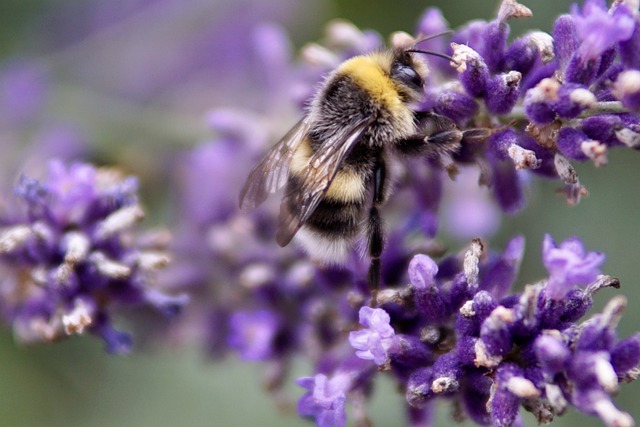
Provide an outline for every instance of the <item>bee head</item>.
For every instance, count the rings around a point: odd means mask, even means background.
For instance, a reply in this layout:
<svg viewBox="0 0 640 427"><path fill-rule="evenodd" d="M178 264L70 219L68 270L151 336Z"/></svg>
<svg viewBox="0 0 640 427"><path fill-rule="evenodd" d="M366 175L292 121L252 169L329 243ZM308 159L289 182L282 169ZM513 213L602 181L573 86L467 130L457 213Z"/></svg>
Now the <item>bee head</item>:
<svg viewBox="0 0 640 427"><path fill-rule="evenodd" d="M414 101L420 98L423 92L424 83L428 70L426 64L412 56L417 53L431 55L446 59L453 60L450 56L441 53L425 50L418 49L417 45L427 40L449 34L451 33L447 31L442 33L432 35L416 41L411 39L411 36L404 37L400 37L393 51L390 75L393 80L398 84L402 96L409 101ZM404 44L409 41L410 45Z"/></svg>
<svg viewBox="0 0 640 427"><path fill-rule="evenodd" d="M427 73L427 68L425 64L413 57L411 50L403 49L397 49L393 51L390 73L390 77L395 83L401 95L408 101L417 101L423 95L424 80Z"/></svg>

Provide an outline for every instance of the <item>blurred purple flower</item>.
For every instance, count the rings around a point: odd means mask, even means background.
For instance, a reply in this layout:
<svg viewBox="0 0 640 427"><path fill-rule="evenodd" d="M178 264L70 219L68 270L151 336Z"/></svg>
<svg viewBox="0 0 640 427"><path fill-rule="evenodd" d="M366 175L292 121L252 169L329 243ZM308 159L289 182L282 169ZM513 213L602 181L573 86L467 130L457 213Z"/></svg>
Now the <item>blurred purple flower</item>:
<svg viewBox="0 0 640 427"><path fill-rule="evenodd" d="M38 63L24 59L5 63L0 72L0 127L6 121L6 125L19 126L27 124L43 107L46 99L49 79L45 71Z"/></svg>
<svg viewBox="0 0 640 427"><path fill-rule="evenodd" d="M600 267L605 260L605 255L597 252L586 252L581 241L577 238L571 238L566 240L557 246L550 235L546 234L544 239L542 251L544 264L550 275L546 291L549 297L555 300L559 300L565 296L567 292L577 285L586 285L594 281L601 272Z"/></svg>
<svg viewBox="0 0 640 427"><path fill-rule="evenodd" d="M241 359L251 361L265 360L269 358L273 355L276 335L280 327L278 318L276 314L267 310L259 310L254 312L240 311L233 313L230 319L228 342L230 347L238 352Z"/></svg>
<svg viewBox="0 0 640 427"><path fill-rule="evenodd" d="M323 374L318 374L313 377L304 377L297 380L298 385L309 391L299 400L298 407L298 411L301 416L315 418L318 427L344 427L346 424L346 411L345 406L347 393L350 389L352 385L352 379L349 372L340 372L329 378Z"/></svg>
<svg viewBox="0 0 640 427"><path fill-rule="evenodd" d="M604 0L586 0L581 11L575 3L571 7L571 14L574 19L577 33L581 40L580 51L580 56L586 60L596 59L601 56L603 52L619 42L624 41L630 38L634 30L634 19L631 12L624 3L621 3L610 12L608 11Z"/></svg>
<svg viewBox="0 0 640 427"><path fill-rule="evenodd" d="M111 324L111 313L116 306L128 305L153 307L166 314L175 314L186 301L186 295L169 296L153 286L154 273L169 262L161 241L150 235L139 241L129 230L144 217L144 213L137 200L137 180L132 177L123 177L116 170L98 169L88 164L76 163L67 166L56 160L51 160L48 175L43 181L23 177L15 188L19 203L24 207L24 211L6 212L0 232L0 261L5 272L2 289L2 309L7 321L12 324L17 339L26 342L51 341L72 334L80 334L87 330L102 337L110 352L127 352L131 346L131 338L126 334L114 330Z"/></svg>

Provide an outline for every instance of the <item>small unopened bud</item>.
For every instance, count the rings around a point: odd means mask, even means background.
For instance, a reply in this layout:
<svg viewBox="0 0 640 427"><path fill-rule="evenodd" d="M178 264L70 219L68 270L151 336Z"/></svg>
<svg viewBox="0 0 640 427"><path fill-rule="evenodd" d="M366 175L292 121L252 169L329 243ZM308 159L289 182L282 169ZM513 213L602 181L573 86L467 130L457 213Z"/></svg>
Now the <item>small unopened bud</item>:
<svg viewBox="0 0 640 427"><path fill-rule="evenodd" d="M453 54L451 64L451 66L455 67L457 72L461 73L467 70L467 63L476 63L483 62L479 54L474 50L468 46L463 44L451 43L451 46L453 50Z"/></svg>
<svg viewBox="0 0 640 427"><path fill-rule="evenodd" d="M270 265L263 263L256 263L248 266L241 272L239 279L241 286L251 289L256 289L266 284L275 278L275 273Z"/></svg>
<svg viewBox="0 0 640 427"><path fill-rule="evenodd" d="M76 231L70 231L64 235L63 245L66 247L66 251L64 259L65 263L71 264L73 265L84 260L88 255L90 248L90 240L84 233Z"/></svg>
<svg viewBox="0 0 640 427"><path fill-rule="evenodd" d="M139 205L134 205L132 206L127 206L119 209L108 216L100 223L98 225L95 232L95 238L100 239L108 238L115 234L131 227L136 223L140 221L144 218L144 212Z"/></svg>
<svg viewBox="0 0 640 427"><path fill-rule="evenodd" d="M81 299L75 301L73 309L68 313L62 316L62 321L66 335L81 334L84 332L85 328L91 325L93 321L93 311L87 303Z"/></svg>
<svg viewBox="0 0 640 427"><path fill-rule="evenodd" d="M595 167L602 167L608 163L607 151L607 147L606 145L594 140L588 140L582 142L580 146L581 151L594 162ZM640 138L638 142L640 143Z"/></svg>
<svg viewBox="0 0 640 427"><path fill-rule="evenodd" d="M531 10L523 5L519 4L516 0L503 0L500 6L498 13L498 21L504 21L511 18L515 18L528 17L532 16Z"/></svg>
<svg viewBox="0 0 640 427"><path fill-rule="evenodd" d="M326 32L329 43L339 47L357 47L361 42L363 35L362 31L352 23L348 21L340 19L337 19L328 23Z"/></svg>
<svg viewBox="0 0 640 427"><path fill-rule="evenodd" d="M640 133L628 128L622 128L614 131L617 138L621 142L631 148L636 148L640 147Z"/></svg>
<svg viewBox="0 0 640 427"><path fill-rule="evenodd" d="M93 252L89 257L89 259L96 267L102 275L115 279L123 279L128 278L131 274L131 268L124 264L107 258L105 254L101 252Z"/></svg>
<svg viewBox="0 0 640 427"><path fill-rule="evenodd" d="M459 311L462 316L465 317L469 318L475 316L476 312L473 309L473 300L467 300L460 309Z"/></svg>
<svg viewBox="0 0 640 427"><path fill-rule="evenodd" d="M597 104L597 100L595 96L592 92L587 89L583 88L577 88L570 92L569 99L576 104L582 107L587 108L592 108Z"/></svg>
<svg viewBox="0 0 640 427"><path fill-rule="evenodd" d="M527 34L530 43L534 45L540 53L542 60L544 64L551 62L555 58L554 49L553 38L550 34L540 31L535 31Z"/></svg>
<svg viewBox="0 0 640 427"><path fill-rule="evenodd" d="M18 225L14 226L8 227L0 231L0 254L11 252L24 244L32 236L32 232L31 228L25 225Z"/></svg>
<svg viewBox="0 0 640 427"><path fill-rule="evenodd" d="M431 385L431 391L437 394L454 392L459 389L459 385L458 381L454 378L446 377L441 377L434 380Z"/></svg>
<svg viewBox="0 0 640 427"><path fill-rule="evenodd" d="M513 394L521 398L532 398L539 397L541 393L530 380L522 377L514 376L509 379L506 385L507 389Z"/></svg>
<svg viewBox="0 0 640 427"><path fill-rule="evenodd" d="M598 383L602 386L605 391L610 394L617 393L618 389L618 377L610 362L604 357L596 357L594 369Z"/></svg>
<svg viewBox="0 0 640 427"><path fill-rule="evenodd" d="M164 267L168 265L171 259L164 253L160 252L148 251L144 251L139 254L138 259L138 264L142 269L147 270L156 270Z"/></svg>
<svg viewBox="0 0 640 427"><path fill-rule="evenodd" d="M594 403L594 410L605 424L609 427L633 427L635 424L633 418L628 413L618 410L610 400L604 399L600 399Z"/></svg>
<svg viewBox="0 0 640 427"><path fill-rule="evenodd" d="M316 65L331 68L335 67L340 61L337 55L328 49L316 43L309 43L302 48L301 53L304 61L312 65Z"/></svg>

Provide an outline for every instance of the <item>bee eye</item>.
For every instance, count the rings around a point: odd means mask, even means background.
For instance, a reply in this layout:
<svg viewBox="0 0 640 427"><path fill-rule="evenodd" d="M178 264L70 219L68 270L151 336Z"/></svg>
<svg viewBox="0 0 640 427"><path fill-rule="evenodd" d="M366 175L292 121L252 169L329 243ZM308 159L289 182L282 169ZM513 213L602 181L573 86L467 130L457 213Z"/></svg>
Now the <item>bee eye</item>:
<svg viewBox="0 0 640 427"><path fill-rule="evenodd" d="M420 75L416 71L415 69L407 65L397 62L392 66L391 74L393 78L398 80L413 88L420 89L423 85L423 81Z"/></svg>

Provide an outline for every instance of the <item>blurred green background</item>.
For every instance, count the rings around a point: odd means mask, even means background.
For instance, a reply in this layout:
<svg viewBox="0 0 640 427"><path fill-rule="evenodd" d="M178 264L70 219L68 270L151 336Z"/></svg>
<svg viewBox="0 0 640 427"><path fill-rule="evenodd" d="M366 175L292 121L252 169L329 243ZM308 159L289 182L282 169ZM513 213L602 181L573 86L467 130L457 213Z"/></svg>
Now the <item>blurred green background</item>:
<svg viewBox="0 0 640 427"><path fill-rule="evenodd" d="M10 330L2 329L0 333L0 426L31 427L100 426L293 426L308 425L293 413L280 410L260 388L262 366L242 364L232 359L217 363L206 362L197 348L145 348L127 357L116 357L105 354L99 341L91 337L74 339L48 346L26 347L14 343ZM538 181L530 188L527 208L522 214L505 219L501 234L493 241L496 248L516 233L527 236L527 251L519 281L520 287L544 275L540 258L542 236L548 231L559 241L574 234L580 236L588 249L604 251L608 256L604 271L620 278L630 306L619 328L624 337L640 326L640 263L638 259L640 241L639 152L612 151L608 167L596 169L590 164L578 166L581 180L591 193L579 206L569 207L555 192L556 184ZM224 104L224 97L216 97L187 110L168 127L154 128L154 124L164 127L163 116L153 116L159 109L149 107L149 100L137 105L125 104L139 112L140 123L106 109L107 120L98 120L86 111L107 102L120 107L119 95L106 90L56 98L56 113L88 131L90 139L102 144L100 161L144 162L144 158L136 155L153 148L161 133L163 150L172 150L173 143L194 144L208 135L201 118L206 109ZM284 1L275 2L284 11L273 18L290 31L296 47L321 37L323 24L334 17L348 18L362 28L373 28L384 34L400 29L411 31L426 6L439 6L453 28L475 18L491 19L498 2L481 0L424 2L409 0L335 0L308 2L303 5ZM48 18L53 11L80 1L54 0L3 0L0 4L0 60L26 54L59 62L58 72L64 85L73 85L74 81L64 80L64 69L75 63L46 41ZM381 378L370 411L376 426L403 426L401 398L390 383ZM535 11L533 19L512 23L514 34L533 28L549 31L555 15L567 11L571 2L563 0L551 2L530 1L525 3ZM640 408L637 404L640 384L624 385L616 403L640 421ZM571 412L556 420L555 425L601 425L600 420ZM200 25L223 25L215 14L193 15ZM247 6L250 2L225 3L220 0L208 0L210 4L219 3L219 10ZM595 311L601 307L615 291L606 290L597 295ZM443 406L437 426L448 423L447 408ZM82 54L82 61L91 62L93 57L91 48ZM289 390L294 400L302 393L294 385ZM143 22L138 30L143 32L157 23ZM126 8L131 1L109 0ZM174 31L190 27L190 22L182 22ZM308 367L298 365L299 374L308 374ZM532 426L535 421L525 413L525 421ZM159 195L143 194L150 201ZM136 141L133 147L126 146L131 139ZM185 8L192 0L182 0Z"/></svg>

